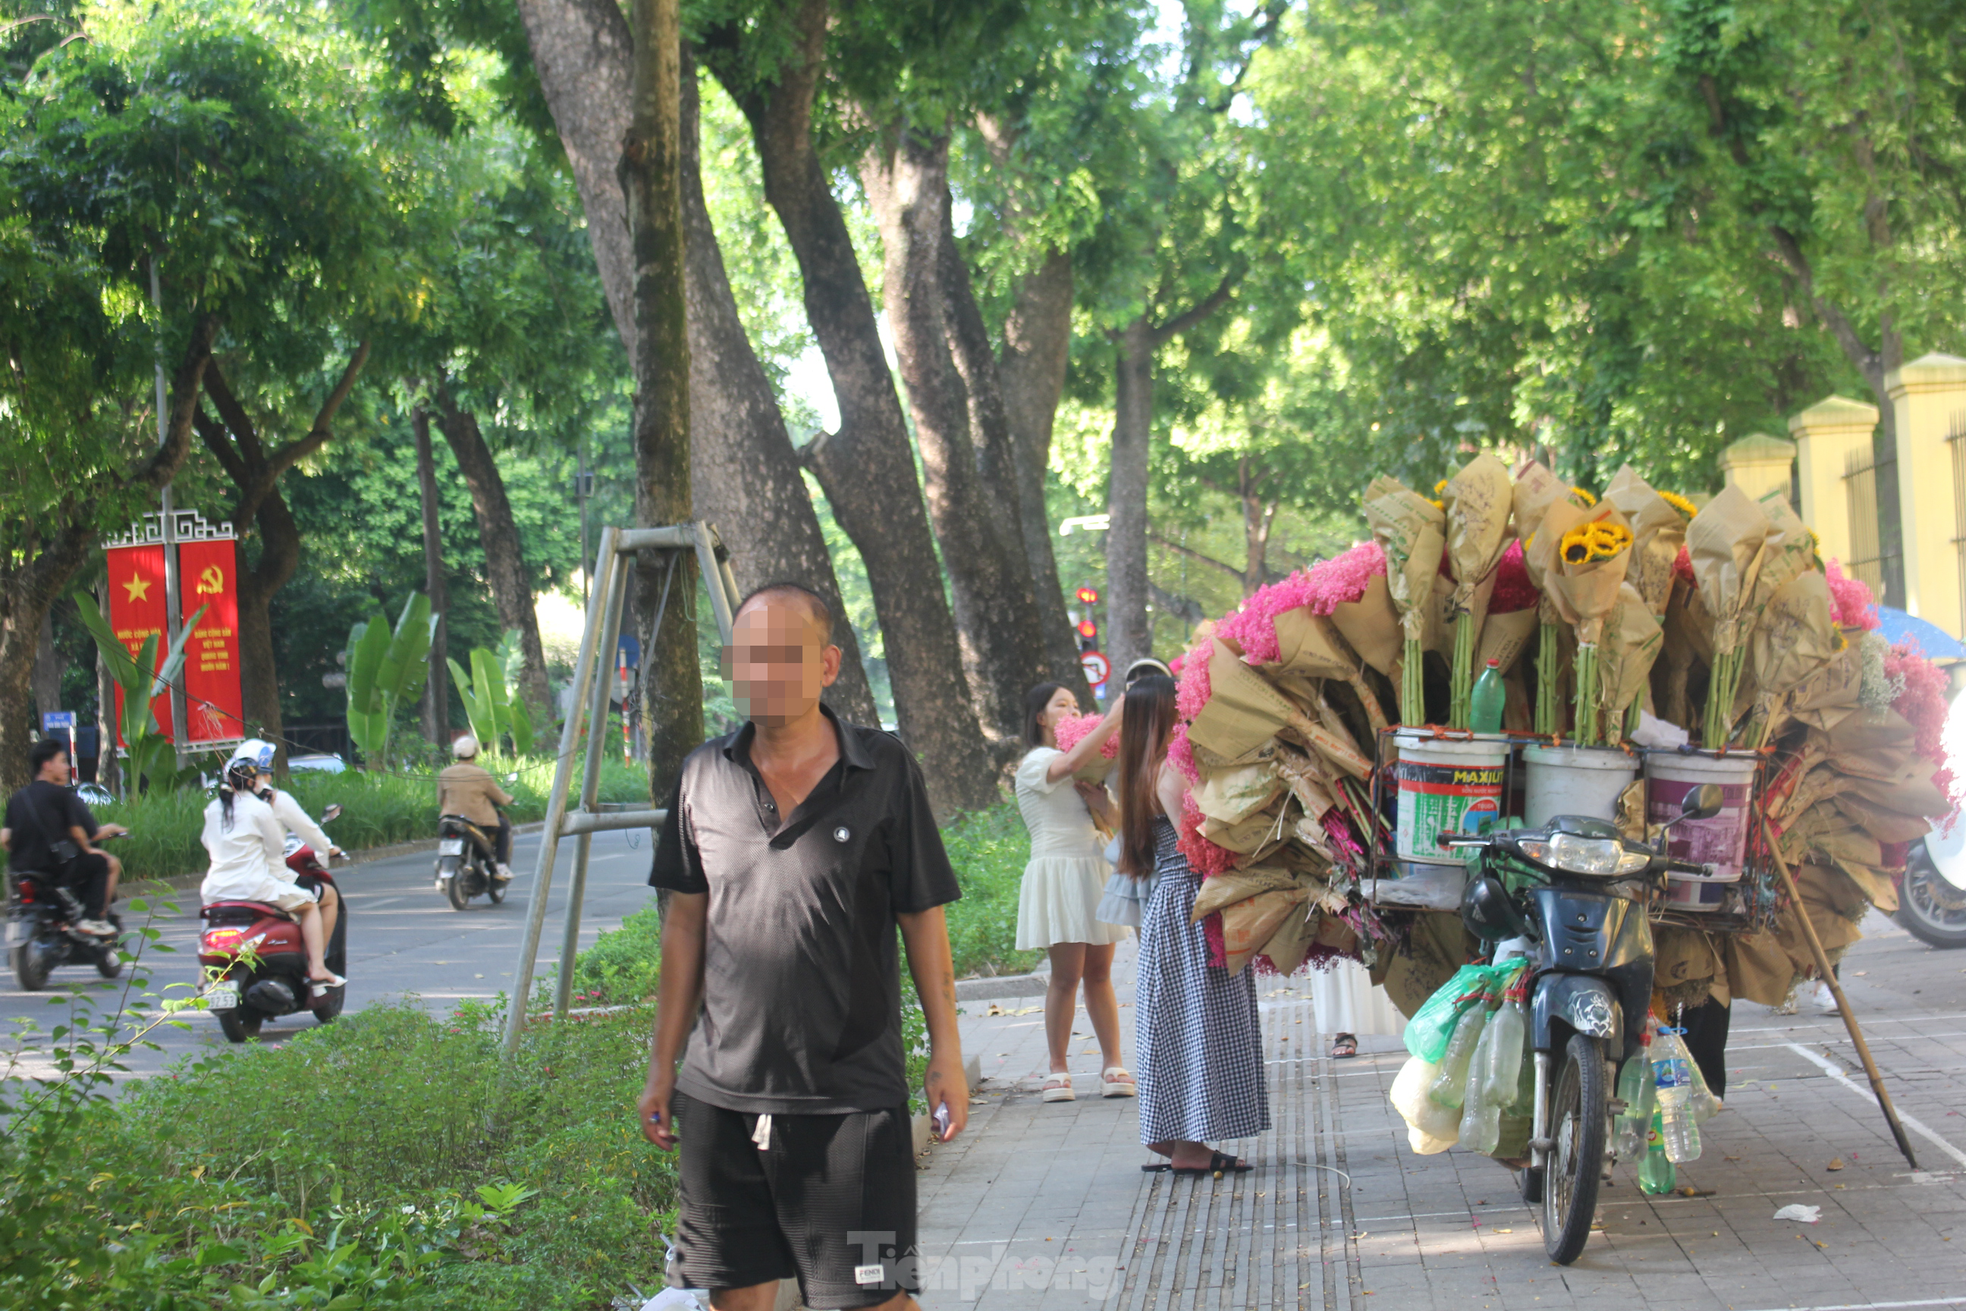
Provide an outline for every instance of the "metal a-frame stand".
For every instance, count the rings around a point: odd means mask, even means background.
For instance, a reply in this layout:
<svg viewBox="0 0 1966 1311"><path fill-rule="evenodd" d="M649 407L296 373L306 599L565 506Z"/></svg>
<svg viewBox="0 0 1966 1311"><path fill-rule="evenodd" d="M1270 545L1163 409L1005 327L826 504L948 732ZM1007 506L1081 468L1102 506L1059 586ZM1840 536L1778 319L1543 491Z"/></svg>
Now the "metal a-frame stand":
<svg viewBox="0 0 1966 1311"><path fill-rule="evenodd" d="M660 827L668 820L667 810L597 801L610 684L603 665L610 671L621 628L627 584L636 555L643 551L695 551L722 640L727 646L732 639L734 612L740 597L725 549L712 525L699 521L674 526L638 529L601 529L582 642L574 673L572 703L564 725L546 814L525 930L515 968L504 1039L505 1051L514 1051L526 1024L526 1013L560 840L569 836L578 838L565 911L555 997L555 1015L564 1018L571 1000L572 964L577 951L592 835L596 832ZM577 805L569 806L573 756L584 721L589 727L581 789ZM687 604L687 598L665 595L664 604ZM645 670L652 653L644 652Z"/></svg>

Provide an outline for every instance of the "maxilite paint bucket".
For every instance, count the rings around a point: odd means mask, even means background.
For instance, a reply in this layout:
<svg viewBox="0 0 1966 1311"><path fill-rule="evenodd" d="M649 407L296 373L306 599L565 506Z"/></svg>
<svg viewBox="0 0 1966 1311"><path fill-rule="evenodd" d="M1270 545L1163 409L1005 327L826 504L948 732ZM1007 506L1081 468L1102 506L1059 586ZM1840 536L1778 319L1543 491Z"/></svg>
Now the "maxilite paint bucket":
<svg viewBox="0 0 1966 1311"><path fill-rule="evenodd" d="M1461 856L1437 846L1436 838L1442 832L1472 832L1483 820L1499 816L1509 742L1503 737L1439 738L1401 734L1396 739L1400 759L1393 767L1397 788L1396 852L1401 860L1428 863L1461 864Z"/></svg>

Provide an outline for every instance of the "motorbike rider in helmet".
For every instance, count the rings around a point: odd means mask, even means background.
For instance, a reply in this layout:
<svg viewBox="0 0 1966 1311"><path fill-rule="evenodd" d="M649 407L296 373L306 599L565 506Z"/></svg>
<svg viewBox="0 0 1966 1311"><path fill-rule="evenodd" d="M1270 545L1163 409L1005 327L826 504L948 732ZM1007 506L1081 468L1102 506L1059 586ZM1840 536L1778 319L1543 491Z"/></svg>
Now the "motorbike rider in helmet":
<svg viewBox="0 0 1966 1311"><path fill-rule="evenodd" d="M437 780L439 814L461 816L483 829L494 833L494 877L502 883L512 879L509 863L511 840L511 823L498 808L512 804L513 797L504 792L490 773L476 762L480 747L476 738L466 733L455 740L452 747L457 762L442 771Z"/></svg>
<svg viewBox="0 0 1966 1311"><path fill-rule="evenodd" d="M257 763L260 777L257 795L267 802L286 831L295 835L317 852L330 859L344 854L291 794L272 785L275 751L273 743L250 738L234 749L233 757L253 756ZM339 911L339 892L331 885L323 885L320 904L325 942L332 940Z"/></svg>
<svg viewBox="0 0 1966 1311"><path fill-rule="evenodd" d="M285 863L285 828L266 795L270 789L271 748L263 742L248 742L226 762L217 795L206 807L201 840L211 860L200 890L202 904L234 900L253 901L274 905L294 916L299 924L307 957L308 980L317 993L347 982L327 969L323 957L327 934L316 894L298 885ZM292 808L325 849L333 850L332 845L297 805Z"/></svg>

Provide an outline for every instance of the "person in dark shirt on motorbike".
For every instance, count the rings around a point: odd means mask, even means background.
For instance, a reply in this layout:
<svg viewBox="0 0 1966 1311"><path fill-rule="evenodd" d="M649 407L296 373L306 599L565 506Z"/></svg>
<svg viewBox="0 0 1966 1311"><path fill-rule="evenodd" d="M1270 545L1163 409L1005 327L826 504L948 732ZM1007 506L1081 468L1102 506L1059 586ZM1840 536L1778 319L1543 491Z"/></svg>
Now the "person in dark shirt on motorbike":
<svg viewBox="0 0 1966 1311"><path fill-rule="evenodd" d="M41 874L56 885L74 890L81 900L84 916L72 927L95 936L112 936L116 929L105 919L122 871L119 860L95 847L95 839L124 835L128 830L116 824L99 825L85 803L68 787L71 773L66 744L55 738L45 738L35 744L28 755L35 780L11 796L6 804L4 826L0 826L0 844L8 851L10 868L17 872Z"/></svg>

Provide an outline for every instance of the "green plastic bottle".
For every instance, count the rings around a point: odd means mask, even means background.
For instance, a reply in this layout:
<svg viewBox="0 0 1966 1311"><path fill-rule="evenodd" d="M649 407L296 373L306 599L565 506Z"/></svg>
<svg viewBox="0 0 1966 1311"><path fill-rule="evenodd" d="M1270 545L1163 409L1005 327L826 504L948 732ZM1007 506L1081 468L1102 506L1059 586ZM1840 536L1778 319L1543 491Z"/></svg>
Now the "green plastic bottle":
<svg viewBox="0 0 1966 1311"><path fill-rule="evenodd" d="M1472 690L1470 727L1476 733L1497 733L1501 732L1506 699L1506 694L1498 659L1490 658Z"/></svg>
<svg viewBox="0 0 1966 1311"><path fill-rule="evenodd" d="M1666 1153L1663 1118L1656 1108L1652 1113L1645 1154L1639 1167L1639 1185L1642 1191L1650 1195L1664 1195L1673 1191L1676 1183L1676 1170Z"/></svg>

